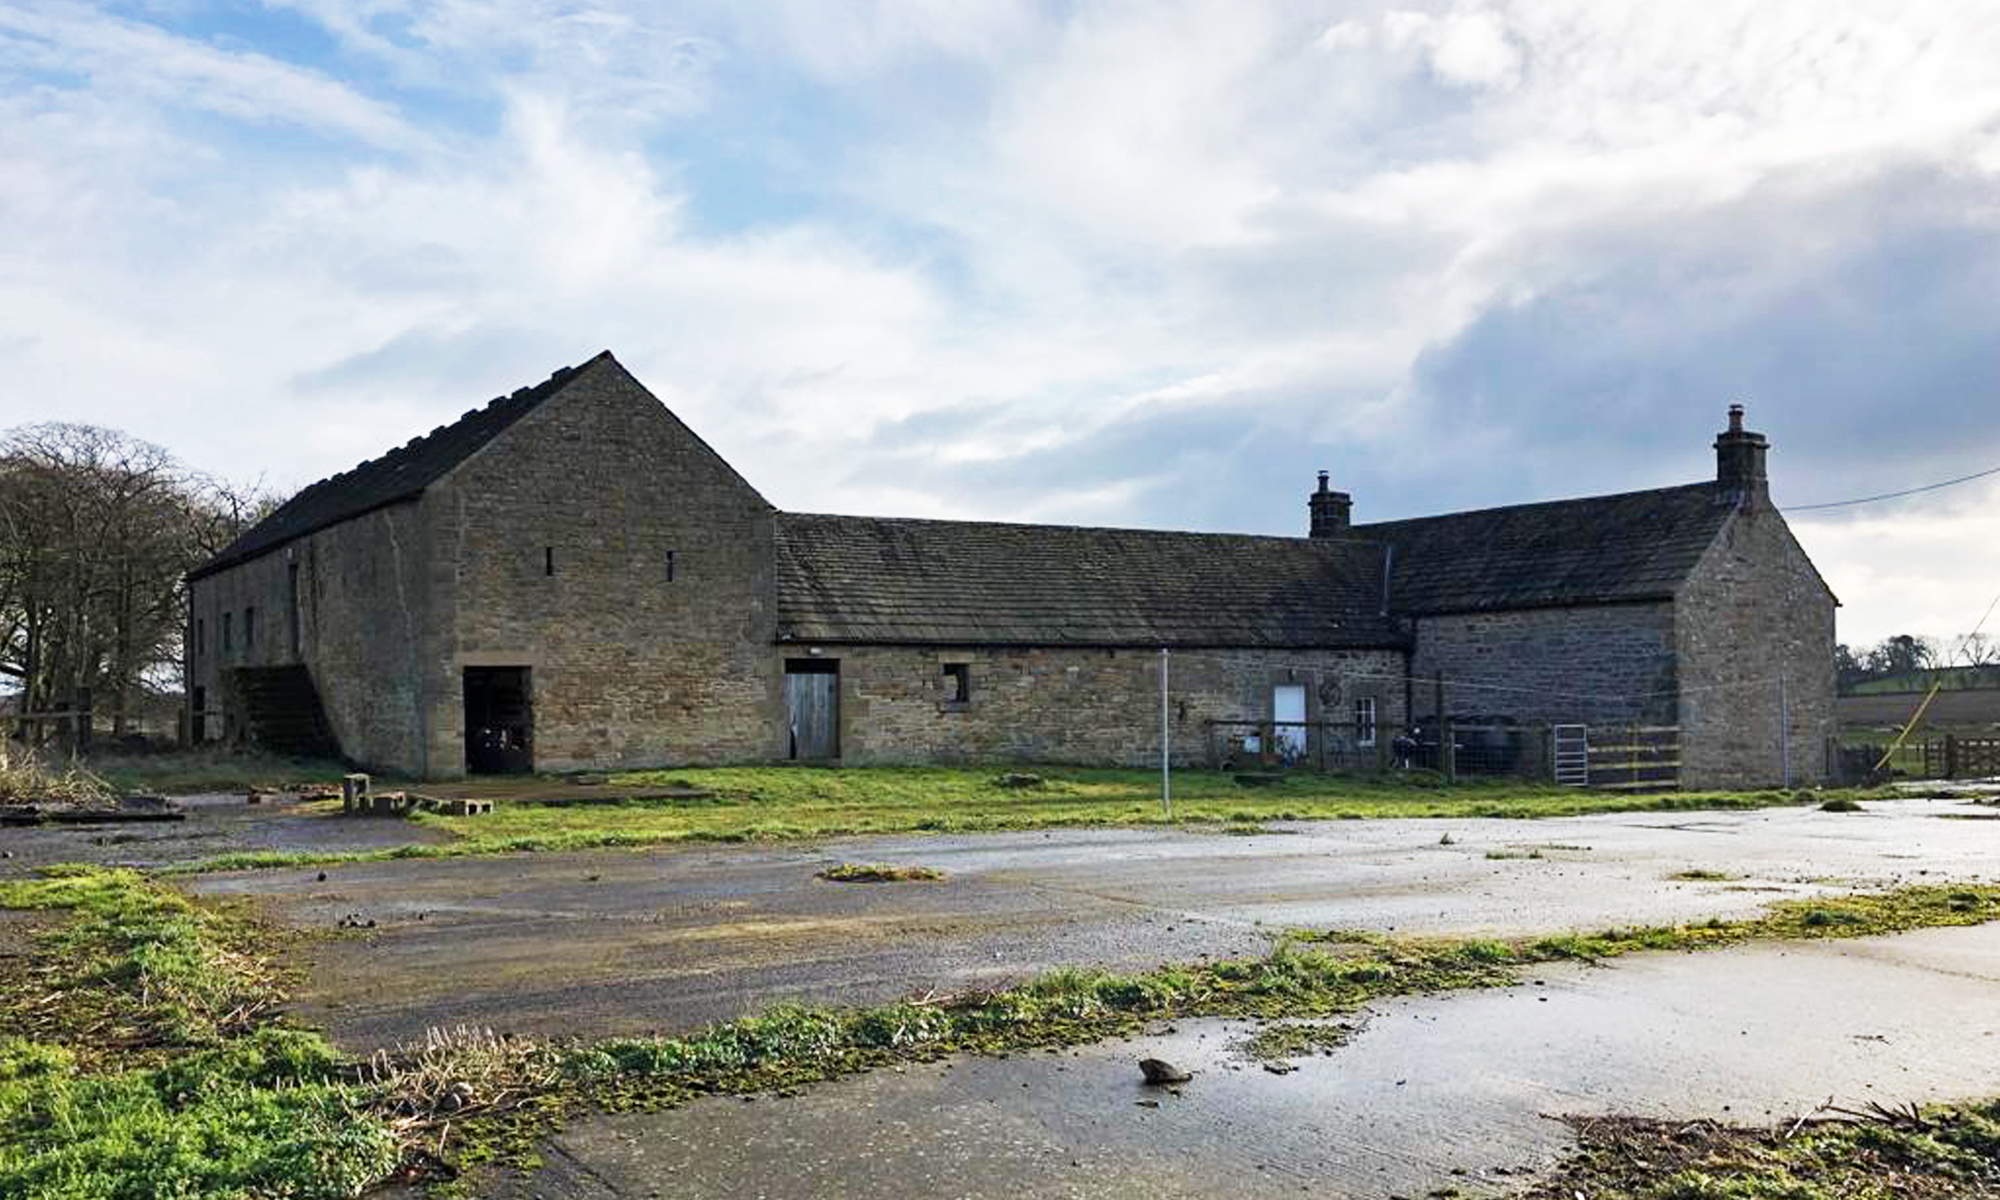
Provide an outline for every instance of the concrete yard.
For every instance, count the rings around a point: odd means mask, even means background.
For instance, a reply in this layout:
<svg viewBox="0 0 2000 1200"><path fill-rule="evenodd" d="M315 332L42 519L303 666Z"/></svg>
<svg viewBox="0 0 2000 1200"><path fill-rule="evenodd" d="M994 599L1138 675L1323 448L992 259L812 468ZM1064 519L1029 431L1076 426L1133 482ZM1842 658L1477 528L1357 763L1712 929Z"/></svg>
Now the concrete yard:
<svg viewBox="0 0 2000 1200"><path fill-rule="evenodd" d="M711 1099L665 1113L588 1116L555 1136L542 1172L485 1180L481 1193L510 1200L588 1200L669 1195L686 1200L774 1200L866 1194L878 1200L1053 1198L1341 1197L1350 1200L1505 1190L1558 1157L1570 1143L1559 1114L1718 1118L1758 1124L1796 1118L1829 1101L1852 1106L1990 1094L2000 1069L2000 927L1982 926L1852 942L1749 946L1710 954L1635 956L1608 969L1574 966L1536 972L1537 985L1379 1003L1353 1043L1279 1077L1228 1048L1246 1027L1229 1021L1184 1022L1173 1032L1052 1055L960 1059L840 1080L779 1101ZM1196 1072L1178 1096L1141 1084L1134 1060L1160 1056Z"/></svg>
<svg viewBox="0 0 2000 1200"><path fill-rule="evenodd" d="M1343 927L1415 933L1535 932L1751 914L1775 898L1843 887L2000 875L2000 822L1978 819L1994 810L1958 801L1904 800L1845 815L1798 807L1726 813L1615 814L1556 820L1395 820L1316 823L1261 836L1122 829L931 837L388 862L205 875L189 883L203 894L255 897L281 920L340 933L310 947L314 967L295 1010L356 1052L417 1037L430 1025L474 1024L510 1031L581 1037L683 1030L792 999L832 1003L880 1002L930 990L1001 984L1069 964L1136 970L1172 961L1259 953L1286 927ZM930 866L948 873L943 883L832 884L813 877L820 866L846 860ZM1733 876L1720 882L1677 882L1668 877L1694 868Z"/></svg>
<svg viewBox="0 0 2000 1200"><path fill-rule="evenodd" d="M208 874L181 880L199 894L248 900L275 919L326 933L301 944L310 968L290 1010L357 1055L459 1023L570 1039L686 1029L793 1000L847 1005L1014 982L1063 965L1135 970L1208 956L1260 955L1287 928L1355 928L1410 934L1523 934L1752 915L1776 898L2000 876L2000 820L1972 800L1908 799L1845 814L1804 807L1734 812L1614 814L1548 820L1364 820L1276 825L1244 837L1207 829L1100 829L388 861ZM1520 987L1385 1000L1368 1008L1349 1044L1275 1075L1243 1052L1244 1021L1184 1021L1074 1051L958 1058L833 1080L791 1097L712 1099L656 1114L578 1114L548 1140L540 1171L479 1177L476 1194L523 1200L682 1197L1070 1198L1491 1195L1515 1189L1572 1145L1565 1113L1780 1122L1822 1106L1991 1096L2000 1059L2000 924L1856 940L1750 944L1702 954L1638 953L1610 964L1538 967ZM344 820L218 801L196 803L182 826L36 831L12 839L0 875L67 858L163 865L244 848L367 850L419 832L398 820ZM937 868L940 883L834 884L815 872L842 860ZM1178 1095L1140 1088L1136 1059L1162 1056L1196 1072Z"/></svg>

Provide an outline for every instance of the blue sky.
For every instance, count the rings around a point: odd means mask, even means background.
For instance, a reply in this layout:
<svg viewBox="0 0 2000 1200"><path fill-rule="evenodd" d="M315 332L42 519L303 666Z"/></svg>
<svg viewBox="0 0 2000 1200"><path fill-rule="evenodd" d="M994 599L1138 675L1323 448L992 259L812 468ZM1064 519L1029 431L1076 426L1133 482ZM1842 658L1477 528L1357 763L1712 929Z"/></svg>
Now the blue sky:
<svg viewBox="0 0 2000 1200"><path fill-rule="evenodd" d="M2000 6L1979 2L1461 0L1389 5L1327 0L1026 4L963 0L630 2L329 0L12 2L0 25L0 426L61 417L125 428L217 473L296 488L608 346L776 502L789 508L1296 533L1314 469L1330 468L1364 520L1687 481L1712 470L1709 443L1732 399L1772 438L1775 494L1796 505L1904 487L2000 463ZM1805 516L1794 523L1843 601L1843 638L1964 631L2000 587L2000 481L1894 504Z"/></svg>

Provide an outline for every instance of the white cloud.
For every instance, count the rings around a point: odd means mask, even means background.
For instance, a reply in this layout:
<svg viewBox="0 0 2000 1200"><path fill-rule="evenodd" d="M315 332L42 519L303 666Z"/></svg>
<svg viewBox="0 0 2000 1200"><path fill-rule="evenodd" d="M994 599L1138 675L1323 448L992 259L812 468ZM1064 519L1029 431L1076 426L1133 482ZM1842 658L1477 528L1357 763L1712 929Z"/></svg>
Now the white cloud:
<svg viewBox="0 0 2000 1200"><path fill-rule="evenodd" d="M1949 178L1935 205L1993 206L2000 151L2000 13L1987 3L1746 0L1675 6L1590 0L1449 0L1396 12L1333 0L1114 0L1071 8L944 0L651 4L612 0L268 0L323 25L346 56L308 65L69 3L0 10L0 371L0 424L61 414L121 424L206 464L301 484L609 345L779 503L808 508L1292 529L1310 467L1328 461L1367 485L1357 503L1377 517L1455 502L1515 501L1578 486L1560 457L1515 453L1551 409L1631 395L1620 366L1692 373L1705 348L1644 326L1682 321L1738 346L1779 331L1811 280L1865 314L1892 280L1825 269L1893 223L1919 255L1930 227L1977 231L1965 215L1878 193L1884 178ZM1990 534L1976 510L1888 511L1878 542L1842 522L1809 526L1852 630L1941 620L1984 581L1941 553L1901 590L1875 558L1902 527ZM1563 328L1529 332L1567 356L1540 376L1573 390L1528 401L1475 377L1436 410L1421 371L1506 314L1574 316L1593 303L1613 306L1602 355ZM1705 469L1702 431L1650 446L1601 414L1588 469L1639 487ZM1843 462L1771 428L1801 485ZM1673 236L1716 227L1756 230L1755 246ZM1720 397L1688 396L1704 432ZM1701 322L1674 313L1681 294L1702 296ZM1710 264L1733 257L1756 268L1721 280ZM1943 353L1910 344L1911 375Z"/></svg>
<svg viewBox="0 0 2000 1200"><path fill-rule="evenodd" d="M136 22L121 20L80 5L55 4L43 6L0 7L0 70L68 73L88 77L99 94L107 93L153 103L192 107L251 122L293 124L395 150L421 150L426 140L403 121L394 109L322 75L255 53L222 51Z"/></svg>

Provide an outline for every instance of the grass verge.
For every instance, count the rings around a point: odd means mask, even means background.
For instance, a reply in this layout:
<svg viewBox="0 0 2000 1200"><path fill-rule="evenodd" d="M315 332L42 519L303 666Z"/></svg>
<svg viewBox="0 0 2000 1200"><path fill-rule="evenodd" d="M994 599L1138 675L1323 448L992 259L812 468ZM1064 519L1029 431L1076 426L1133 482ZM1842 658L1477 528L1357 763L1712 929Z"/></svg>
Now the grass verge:
<svg viewBox="0 0 2000 1200"><path fill-rule="evenodd" d="M268 1024L282 977L241 941L253 929L244 918L203 908L129 871L72 869L0 889L0 906L66 911L69 924L36 934L43 963L73 958L87 967L58 1007L86 1015L36 1027L19 1024L52 981L41 971L6 989L0 1015L30 1036L0 1038L0 1197L46 1200L87 1196L348 1196L398 1170L429 1180L440 1194L470 1194L475 1166L533 1166L540 1139L581 1108L659 1109L707 1095L790 1091L838 1075L958 1053L1004 1053L1102 1040L1160 1020L1223 1015L1295 1022L1339 1017L1386 996L1511 985L1528 964L1666 950L1699 950L1762 938L1850 937L2000 919L2000 885L1918 887L1778 904L1758 918L1509 940L1401 939L1339 931L1285 935L1265 957L1174 965L1135 975L1066 969L1014 987L855 1009L783 1007L681 1036L556 1044L459 1029L365 1063L343 1063L317 1036ZM1336 1033L1276 1033L1264 1048L1274 1055L1332 1048ZM85 1053L105 1029L137 1031L96 1057Z"/></svg>
<svg viewBox="0 0 2000 1200"><path fill-rule="evenodd" d="M244 792L251 788L280 789L306 783L337 783L347 768L336 760L302 759L220 748L144 754L93 754L88 761L89 768L118 791L176 795L218 792ZM388 786L400 786L386 777L378 782Z"/></svg>
<svg viewBox="0 0 2000 1200"><path fill-rule="evenodd" d="M1570 1200L1579 1195L1621 1200L1942 1200L1993 1196L2000 1187L2000 1101L1899 1111L1879 1108L1757 1130L1705 1121L1657 1121L1623 1117L1569 1118L1579 1149L1527 1193L1536 1200Z"/></svg>
<svg viewBox="0 0 2000 1200"><path fill-rule="evenodd" d="M1246 832L1268 821L1381 818L1536 818L1610 811L1750 809L1801 803L1794 793L1777 791L1634 794L1583 791L1515 781L1467 782L1447 787L1421 772L1380 780L1299 773L1256 788L1242 788L1231 775L1202 771L1176 773L1171 818L1159 807L1157 773L1112 769L1044 768L1034 788L1014 787L989 771L969 768L858 768L742 767L613 775L605 783L662 792L650 798L568 805L528 803L527 798L584 790L562 780L499 781L492 785L493 812L472 818L420 813L411 820L454 835L450 841L357 852L246 852L219 856L179 869L205 871L508 853L644 847L695 841L732 842L898 833L968 833L1075 827L1177 825L1220 832Z"/></svg>

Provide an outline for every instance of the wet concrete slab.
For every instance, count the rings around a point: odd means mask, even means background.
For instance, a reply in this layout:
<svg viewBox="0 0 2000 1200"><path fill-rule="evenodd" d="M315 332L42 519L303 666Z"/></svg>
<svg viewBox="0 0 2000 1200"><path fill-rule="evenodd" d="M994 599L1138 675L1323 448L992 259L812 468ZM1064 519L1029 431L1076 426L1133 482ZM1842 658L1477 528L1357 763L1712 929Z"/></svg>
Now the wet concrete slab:
<svg viewBox="0 0 2000 1200"><path fill-rule="evenodd" d="M1249 1027L1230 1022L1186 1022L1171 1032L1050 1055L963 1059L833 1081L793 1098L714 1099L662 1114L597 1115L577 1121L552 1141L541 1172L482 1180L481 1194L518 1200L661 1196L705 1198L916 1197L1418 1197L1447 1186L1472 1195L1501 1191L1554 1160L1571 1145L1560 1113L1718 1118L1761 1124L1797 1117L1821 1105L1939 1100L1991 1094L2000 1065L2000 930L1990 925L1859 941L1769 944L1701 954L1641 955L1604 967L1551 967L1522 987L1381 1003L1351 1044L1275 1076L1229 1048ZM1178 1097L1140 1084L1135 1061L1161 1056L1197 1072Z"/></svg>
<svg viewBox="0 0 2000 1200"><path fill-rule="evenodd" d="M1174 961L1260 953L1286 927L1348 927L1410 933L1526 933L1752 914L1775 899L1864 886L2000 875L2000 821L1943 819L1993 810L1955 801L1903 800L1849 815L1794 808L1731 813L1613 814L1556 820L1385 820L1300 823L1260 837L1168 830L1105 829L955 836L897 836L809 843L387 862L203 876L190 885L207 894L256 897L280 918L320 930L364 925L320 942L296 1012L356 1051L419 1037L428 1026L465 1024L557 1036L589 1037L681 1030L792 1000L847 1004L880 1002L930 990L1003 985L1064 965L1139 970ZM948 874L940 884L841 885L815 879L818 867L847 859L930 866ZM1674 881L1690 868L1726 874L1725 880Z"/></svg>
<svg viewBox="0 0 2000 1200"><path fill-rule="evenodd" d="M311 853L367 852L411 844L446 841L451 835L392 817L336 818L296 800L268 796L261 804L248 804L243 793L175 797L187 817L184 821L14 828L0 828L0 878L25 876L44 866L59 863L84 863L152 869L242 852L271 851Z"/></svg>

